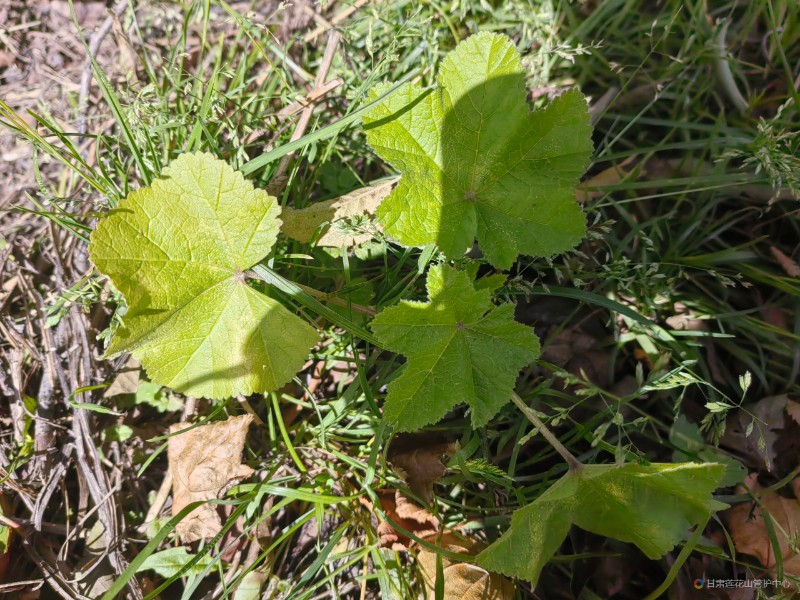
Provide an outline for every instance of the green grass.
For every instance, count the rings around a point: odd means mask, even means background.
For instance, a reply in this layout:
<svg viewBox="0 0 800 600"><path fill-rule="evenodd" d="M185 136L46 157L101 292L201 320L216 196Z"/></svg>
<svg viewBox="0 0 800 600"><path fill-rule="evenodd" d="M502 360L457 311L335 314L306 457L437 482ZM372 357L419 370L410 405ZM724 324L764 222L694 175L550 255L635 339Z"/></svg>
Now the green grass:
<svg viewBox="0 0 800 600"><path fill-rule="evenodd" d="M597 3L541 2L389 2L365 4L341 24L344 40L329 75L344 81L314 114L304 139L289 146L297 116L280 121L277 111L302 97L321 60L326 36L304 44L302 30L278 40L268 15L241 13L222 1L195 1L126 13L137 58L137 77L112 83L97 62L92 66L105 103L90 115L88 153L81 137L61 130L42 105L35 130L2 102L1 120L35 148L40 187L31 210L82 243L94 221L184 151L207 150L246 172L259 186L268 186L282 155L296 151L280 201L296 208L339 195L391 174L369 150L355 117L373 83L417 77L433 86L438 60L462 38L481 29L509 34L528 58L530 87L540 90L576 85L595 102L611 92L595 119L595 156L590 175L628 160L628 175L585 204L591 234L575 252L551 261L520 259L502 293L515 302L529 298L545 346L576 328L591 331L603 356L602 386L584 373L545 361L523 373L519 389L580 461L671 460L670 430L678 413L703 423L710 441L720 437L725 415L709 413L707 402L742 403L739 377L753 374L746 401L797 390L800 367L800 285L777 265L769 246L795 257L800 227L797 212L798 164L796 65L800 59L800 8L789 0L758 3L702 2L611 0ZM248 438L245 461L259 471L259 482L239 485L225 496L233 512L224 526L235 532L198 550L213 557L204 574L150 579L171 597L228 597L248 572L261 572L274 597L295 598L415 597L422 587L407 555L379 548L372 514L357 501L383 487L407 488L386 462L390 433L380 422L379 406L400 363L353 336L364 325L355 311L329 308L325 341L314 351L319 389L306 395L314 366L276 396L249 400L265 425ZM462 409L428 430L459 442L446 476L437 484L435 509L444 527L464 526L491 541L507 526L511 511L534 500L566 470L557 455L510 404L489 425L473 431ZM423 271L437 254L379 241L353 254L317 249L284 238L273 268L279 275L351 302L383 308L402 298L422 298ZM129 529L140 525L166 468L166 455L148 433L127 440L136 460L123 471L125 494L119 498ZM566 598L565 581L576 582L593 559L634 555L632 549L577 533L543 574L536 597ZM120 298L93 273L59 288L43 283L50 323L55 326L73 306L100 314L100 330L117 321ZM166 547L175 519L127 545L134 563L113 588L120 591L138 562ZM641 598L679 575L663 565L648 565L620 597ZM239 571L219 557L222 544L247 543L262 522L271 530ZM728 68L750 107L738 110L718 73L721 20L731 19L725 39ZM219 407L200 401L197 418L241 414L243 406L233 400ZM673 331L666 319L683 311L706 326L691 332ZM299 289L279 289L277 295L291 307L317 302ZM148 420L179 419L141 406L133 424L145 431ZM324 533L311 539L301 554L292 552L313 520ZM751 560L713 557L722 568L757 569ZM49 519L65 521L67 507L54 498ZM555 299L553 320L535 306L544 298ZM19 464L30 460L31 445L22 445L11 458ZM527 584L519 584L517 598L535 597ZM678 385L663 384L669 373L684 373ZM585 580L585 598L604 596ZM701 540L694 552L712 555L709 542ZM96 413L99 430L115 420ZM109 364L100 363L107 382L114 376ZM613 386L627 375L631 382L625 389ZM97 438L103 453L115 451ZM19 305L13 319L25 321Z"/></svg>

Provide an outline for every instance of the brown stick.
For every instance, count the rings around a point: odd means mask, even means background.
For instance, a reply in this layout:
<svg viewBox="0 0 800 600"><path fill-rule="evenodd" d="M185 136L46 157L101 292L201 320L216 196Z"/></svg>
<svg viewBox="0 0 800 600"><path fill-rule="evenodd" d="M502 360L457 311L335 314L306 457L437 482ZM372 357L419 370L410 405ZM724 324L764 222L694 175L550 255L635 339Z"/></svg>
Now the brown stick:
<svg viewBox="0 0 800 600"><path fill-rule="evenodd" d="M92 66L91 57L96 55L103 40L111 29L113 25L115 16L119 17L128 5L128 0L119 0L113 9L113 15L108 16L97 31L90 38L88 44L89 54L92 56L87 56L82 75L79 93L78 106L78 133L85 134L87 129L86 114L88 107L88 98L91 84L92 72Z"/></svg>
<svg viewBox="0 0 800 600"><path fill-rule="evenodd" d="M565 461L568 465L569 471L576 472L582 468L582 464L560 441L547 427L539 418L530 407L528 407L516 392L512 392L512 400L517 407L525 416L537 429L556 451Z"/></svg>
<svg viewBox="0 0 800 600"><path fill-rule="evenodd" d="M324 86L332 61L341 38L341 34L334 30L329 35L325 51L316 75L313 88L310 93L319 92ZM285 174L292 158L292 154L287 154L282 159L274 174L268 190L272 194L279 192L285 185L288 179ZM313 113L314 105L310 104L303 109L290 141L294 142L303 136Z"/></svg>
<svg viewBox="0 0 800 600"><path fill-rule="evenodd" d="M347 18L361 7L369 2L369 0L358 0L358 1L344 9L330 20L330 27L323 25L315 29L302 38L305 43L308 43L312 41L327 30L331 28Z"/></svg>

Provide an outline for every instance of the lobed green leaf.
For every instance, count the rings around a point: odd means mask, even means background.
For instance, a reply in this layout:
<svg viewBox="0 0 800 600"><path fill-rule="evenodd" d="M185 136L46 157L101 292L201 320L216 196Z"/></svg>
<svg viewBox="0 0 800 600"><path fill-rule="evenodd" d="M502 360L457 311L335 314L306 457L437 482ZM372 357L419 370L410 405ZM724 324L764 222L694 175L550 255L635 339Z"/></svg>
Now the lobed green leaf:
<svg viewBox="0 0 800 600"><path fill-rule="evenodd" d="M406 84L364 117L368 141L375 151L403 174L397 187L378 209L378 217L385 231L403 245L418 246L436 243L449 258L460 258L476 237L487 259L496 267L509 268L518 255L548 256L573 248L585 235L585 219L575 197L575 188L588 163L592 150L590 122L585 98L576 89L563 93L542 110L532 113L526 100L525 79L519 54L508 36L482 32L463 41L443 61L438 78L438 90L426 91L417 84ZM373 98L385 93L387 86L379 86L371 92Z"/></svg>
<svg viewBox="0 0 800 600"><path fill-rule="evenodd" d="M726 471L723 465L711 463L656 464L644 465L632 463L623 465L585 465L579 471L566 474L535 501L514 513L510 527L504 535L476 557L478 564L489 570L524 579L535 585L543 567L557 551L573 524L596 534L635 544L650 558L660 557L672 549L686 534L689 528L705 522L710 514L728 506L710 498Z"/></svg>
<svg viewBox="0 0 800 600"><path fill-rule="evenodd" d="M101 222L91 237L90 256L99 270L109 276L129 304L123 327L117 331L106 353L110 356L128 350L144 365L152 381L191 395L218 398L275 390L289 380L304 362L318 335L314 329L273 299L258 292L248 284L243 273L269 253L278 235L280 209L274 197L253 186L225 163L206 153L180 155L151 186L132 193Z"/></svg>
<svg viewBox="0 0 800 600"><path fill-rule="evenodd" d="M519 369L537 359L540 350L539 341L531 329L515 322L513 305L507 304L496 306L491 302L491 286L477 289L468 274L445 265L436 265L429 270L427 281L429 302L404 301L381 312L372 322L372 329L385 348L405 355L409 359L399 377L389 385L383 417L399 430L409 431L437 421L456 405L466 402L470 406L472 426L478 427L487 423L510 398Z"/></svg>

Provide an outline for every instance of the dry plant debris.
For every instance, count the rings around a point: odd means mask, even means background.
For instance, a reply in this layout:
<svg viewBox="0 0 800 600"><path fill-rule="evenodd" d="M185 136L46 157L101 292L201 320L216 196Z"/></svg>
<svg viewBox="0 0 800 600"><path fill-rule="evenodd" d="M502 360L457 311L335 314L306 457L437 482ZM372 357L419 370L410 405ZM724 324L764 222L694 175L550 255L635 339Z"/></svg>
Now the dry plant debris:
<svg viewBox="0 0 800 600"><path fill-rule="evenodd" d="M396 181L391 180L356 190L338 198L316 203L302 209L285 208L281 215L283 232L290 237L303 243L308 243L312 241L316 232L323 226L325 227L315 244L319 246L338 248L358 245L373 239L375 230L379 230L379 225L371 221L378 206L391 191ZM358 223L365 217L371 220L367 223ZM368 224L370 231L363 231Z"/></svg>
<svg viewBox="0 0 800 600"><path fill-rule="evenodd" d="M784 497L773 491L761 494L763 487L759 484L757 473L751 473L736 491L741 494L750 493L756 497L757 501L738 504L724 513L737 552L754 556L774 575L777 566L776 550L771 542L769 528L773 529L777 537L785 575L800 576L800 553L797 542L800 531L800 478L795 478L791 485L795 497L791 498ZM771 528L766 524L765 513L771 522Z"/></svg>
<svg viewBox="0 0 800 600"><path fill-rule="evenodd" d="M445 461L455 453L455 443L434 434L421 433L423 434L400 434L392 441L388 454L388 460L395 468L408 485L412 492L426 503L430 503L434 499L433 484L444 475L446 469Z"/></svg>
<svg viewBox="0 0 800 600"><path fill-rule="evenodd" d="M405 497L399 490L380 490L378 494L382 511L401 528L421 538L439 532L439 521L428 509L418 506ZM409 537L394 528L390 521L380 520L377 529L378 538L380 547L398 551L406 551L410 548L412 541Z"/></svg>
<svg viewBox="0 0 800 600"><path fill-rule="evenodd" d="M492 573L474 564L465 562L457 562L442 556L444 584L444 600L512 600L515 596L515 586L510 580L496 573ZM463 554L474 555L480 552L486 545L452 531L446 531L441 536L431 535L425 540L447 551ZM426 600L436 599L435 589L437 565L437 553L423 547L416 556L425 586L424 596Z"/></svg>
<svg viewBox="0 0 800 600"><path fill-rule="evenodd" d="M247 432L253 420L253 415L245 415L193 428L180 433L184 429L191 427L191 423L175 423L170 428L171 435L168 446L169 468L173 483L173 495L172 514L176 515L185 507L193 502L217 499L233 486L253 474L253 469L240 461ZM215 536L221 530L222 521L214 505L204 504L193 510L177 527L177 531L182 540L187 543Z"/></svg>

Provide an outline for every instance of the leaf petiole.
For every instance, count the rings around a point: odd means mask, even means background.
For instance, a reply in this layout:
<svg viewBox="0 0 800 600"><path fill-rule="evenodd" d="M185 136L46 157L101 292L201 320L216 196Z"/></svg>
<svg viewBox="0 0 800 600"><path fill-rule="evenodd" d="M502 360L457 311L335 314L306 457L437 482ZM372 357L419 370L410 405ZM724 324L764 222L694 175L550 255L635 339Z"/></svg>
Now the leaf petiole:
<svg viewBox="0 0 800 600"><path fill-rule="evenodd" d="M517 393L512 391L511 397L514 404L539 431L548 442L565 461L570 472L576 473L584 466L560 441L549 429L539 417L525 403Z"/></svg>
<svg viewBox="0 0 800 600"><path fill-rule="evenodd" d="M266 282L291 297L303 306L336 325L352 333L363 340L381 349L382 346L375 336L366 330L320 302L315 295L322 295L322 293L300 285L285 278L263 264L258 264L245 272L245 276ZM330 301L330 298L322 298L326 301ZM352 310L357 310L354 304Z"/></svg>

